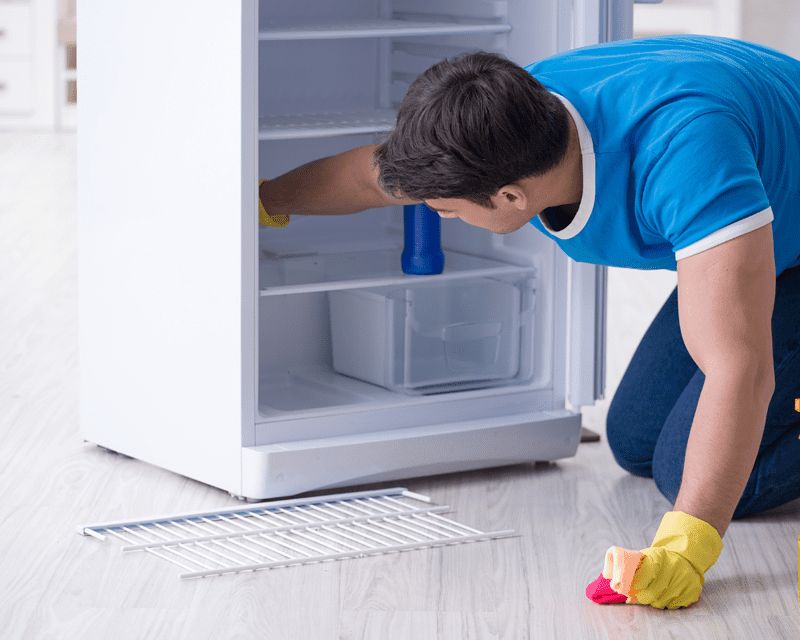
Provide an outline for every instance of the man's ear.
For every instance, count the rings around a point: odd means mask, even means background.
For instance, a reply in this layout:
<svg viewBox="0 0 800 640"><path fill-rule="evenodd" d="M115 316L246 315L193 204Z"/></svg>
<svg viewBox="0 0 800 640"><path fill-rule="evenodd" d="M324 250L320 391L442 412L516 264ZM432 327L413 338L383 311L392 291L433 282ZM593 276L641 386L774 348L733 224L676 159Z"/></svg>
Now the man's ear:
<svg viewBox="0 0 800 640"><path fill-rule="evenodd" d="M527 206L527 198L525 192L521 187L515 184L511 184L503 187L498 191L498 196L503 202L511 205L520 210L525 210Z"/></svg>

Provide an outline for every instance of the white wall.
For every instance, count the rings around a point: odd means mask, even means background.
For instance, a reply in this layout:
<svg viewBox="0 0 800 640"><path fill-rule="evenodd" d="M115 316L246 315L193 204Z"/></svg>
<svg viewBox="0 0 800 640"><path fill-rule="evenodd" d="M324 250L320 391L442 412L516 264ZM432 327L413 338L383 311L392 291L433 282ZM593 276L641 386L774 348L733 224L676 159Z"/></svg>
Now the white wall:
<svg viewBox="0 0 800 640"><path fill-rule="evenodd" d="M800 58L800 3L795 0L742 0L742 39L772 47L784 52L796 58Z"/></svg>

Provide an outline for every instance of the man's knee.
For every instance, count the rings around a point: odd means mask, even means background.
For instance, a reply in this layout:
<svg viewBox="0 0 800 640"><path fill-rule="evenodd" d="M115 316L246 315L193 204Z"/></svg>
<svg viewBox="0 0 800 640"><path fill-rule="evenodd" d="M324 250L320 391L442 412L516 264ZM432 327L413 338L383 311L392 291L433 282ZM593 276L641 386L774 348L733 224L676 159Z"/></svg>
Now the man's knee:
<svg viewBox="0 0 800 640"><path fill-rule="evenodd" d="M652 475L656 486L660 492L670 503L674 504L677 498L680 488L682 480L683 468L673 465L665 464L660 457L653 466Z"/></svg>
<svg viewBox="0 0 800 640"><path fill-rule="evenodd" d="M615 397L610 406L606 422L606 436L614 458L621 467L632 474L645 477L652 477L652 463L654 446L642 441L640 434L636 432L636 425L631 424L630 414Z"/></svg>

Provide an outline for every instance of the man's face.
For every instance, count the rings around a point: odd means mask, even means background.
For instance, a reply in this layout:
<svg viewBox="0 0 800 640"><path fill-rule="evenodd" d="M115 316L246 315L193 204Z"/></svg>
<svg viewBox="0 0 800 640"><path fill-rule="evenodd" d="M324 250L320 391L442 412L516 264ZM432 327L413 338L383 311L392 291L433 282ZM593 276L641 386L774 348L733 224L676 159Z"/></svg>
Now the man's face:
<svg viewBox="0 0 800 640"><path fill-rule="evenodd" d="M425 203L433 210L439 213L441 218L459 218L468 224L490 230L494 233L503 234L515 231L524 225L529 219L520 220L518 216L510 216L499 209L492 209L481 206L471 201L457 198L436 198L426 200Z"/></svg>
<svg viewBox="0 0 800 640"><path fill-rule="evenodd" d="M506 234L518 230L530 221L539 211L535 210L531 212L528 203L520 200L521 194L509 194L503 189L491 199L497 208L484 207L466 199L454 198L436 198L425 200L426 204L443 218L458 218L471 225L486 229L498 234Z"/></svg>

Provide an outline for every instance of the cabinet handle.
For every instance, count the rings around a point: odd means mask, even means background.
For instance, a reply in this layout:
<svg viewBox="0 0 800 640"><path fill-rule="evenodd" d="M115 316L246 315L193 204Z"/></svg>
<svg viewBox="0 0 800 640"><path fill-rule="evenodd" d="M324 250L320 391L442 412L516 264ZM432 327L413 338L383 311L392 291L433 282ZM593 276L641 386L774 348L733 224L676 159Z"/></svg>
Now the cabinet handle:
<svg viewBox="0 0 800 640"><path fill-rule="evenodd" d="M0 29L0 38L4 37L5 35L5 31L2 29Z"/></svg>
<svg viewBox="0 0 800 640"><path fill-rule="evenodd" d="M6 87L5 83L0 83L0 91L4 91L6 88Z"/></svg>

